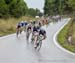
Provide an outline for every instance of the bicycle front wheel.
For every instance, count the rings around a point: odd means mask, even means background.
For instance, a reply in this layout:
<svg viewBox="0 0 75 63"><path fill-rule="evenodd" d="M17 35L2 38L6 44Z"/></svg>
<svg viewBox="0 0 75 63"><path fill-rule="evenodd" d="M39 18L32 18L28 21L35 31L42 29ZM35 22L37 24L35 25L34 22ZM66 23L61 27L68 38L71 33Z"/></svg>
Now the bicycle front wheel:
<svg viewBox="0 0 75 63"><path fill-rule="evenodd" d="M39 43L37 43L37 50L39 51L42 45L42 41L39 41Z"/></svg>

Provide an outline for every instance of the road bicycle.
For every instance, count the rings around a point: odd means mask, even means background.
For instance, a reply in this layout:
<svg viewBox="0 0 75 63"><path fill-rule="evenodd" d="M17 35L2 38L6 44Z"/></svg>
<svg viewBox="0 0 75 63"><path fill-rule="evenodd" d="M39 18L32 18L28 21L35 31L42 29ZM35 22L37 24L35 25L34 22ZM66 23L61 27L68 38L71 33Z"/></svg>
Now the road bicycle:
<svg viewBox="0 0 75 63"><path fill-rule="evenodd" d="M36 36L38 37L37 40L37 45L36 43L37 47L34 48L38 51L39 51L42 45L42 35L38 35L40 36ZM33 45L35 41L34 39L36 38L34 37L31 42Z"/></svg>

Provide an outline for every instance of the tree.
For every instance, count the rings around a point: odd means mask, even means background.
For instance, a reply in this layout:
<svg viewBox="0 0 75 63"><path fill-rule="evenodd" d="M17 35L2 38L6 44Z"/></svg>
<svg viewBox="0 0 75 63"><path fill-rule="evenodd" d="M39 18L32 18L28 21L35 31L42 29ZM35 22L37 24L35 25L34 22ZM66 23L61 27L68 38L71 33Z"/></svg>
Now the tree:
<svg viewBox="0 0 75 63"><path fill-rule="evenodd" d="M68 0L67 3L70 8L71 11L74 15L75 13L75 0Z"/></svg>
<svg viewBox="0 0 75 63"><path fill-rule="evenodd" d="M67 3L70 8L71 6L74 11L75 9L75 0L68 0Z"/></svg>
<svg viewBox="0 0 75 63"><path fill-rule="evenodd" d="M6 3L5 4L5 0L0 0L0 18L5 17L5 18L8 17L9 8L8 7Z"/></svg>
<svg viewBox="0 0 75 63"><path fill-rule="evenodd" d="M12 17L20 17L26 15L28 7L27 6L24 0L0 0L0 18L8 18L9 16Z"/></svg>
<svg viewBox="0 0 75 63"><path fill-rule="evenodd" d="M74 11L75 11L75 0L45 0L44 12L45 16L46 14L49 15L62 14L68 14Z"/></svg>
<svg viewBox="0 0 75 63"><path fill-rule="evenodd" d="M11 0L13 1L9 4L10 14L15 17L19 17L22 16L26 14L27 7L26 3L22 0Z"/></svg>
<svg viewBox="0 0 75 63"><path fill-rule="evenodd" d="M58 14L58 7L59 5L58 0L45 0L44 12L45 16L46 14L50 15L54 15Z"/></svg>
<svg viewBox="0 0 75 63"><path fill-rule="evenodd" d="M40 11L40 10L36 8L37 9L29 8L28 11L28 15L35 17L35 16L39 15Z"/></svg>

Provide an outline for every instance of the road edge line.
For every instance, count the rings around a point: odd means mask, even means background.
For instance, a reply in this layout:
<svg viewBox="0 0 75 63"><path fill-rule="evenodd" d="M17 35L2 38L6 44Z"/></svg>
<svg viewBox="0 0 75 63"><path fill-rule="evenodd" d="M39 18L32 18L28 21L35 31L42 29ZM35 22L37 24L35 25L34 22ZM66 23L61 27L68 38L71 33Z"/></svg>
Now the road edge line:
<svg viewBox="0 0 75 63"><path fill-rule="evenodd" d="M15 34L14 32L13 34L11 34L4 36L0 37L0 40L3 39L7 38Z"/></svg>
<svg viewBox="0 0 75 63"><path fill-rule="evenodd" d="M71 19L72 18L68 18L67 22L62 26L61 26L59 30L54 34L53 39L54 44L63 51L69 54L74 55L75 55L75 53L71 52L60 45L57 40L57 36L59 33L64 27L64 26L68 24L68 23Z"/></svg>

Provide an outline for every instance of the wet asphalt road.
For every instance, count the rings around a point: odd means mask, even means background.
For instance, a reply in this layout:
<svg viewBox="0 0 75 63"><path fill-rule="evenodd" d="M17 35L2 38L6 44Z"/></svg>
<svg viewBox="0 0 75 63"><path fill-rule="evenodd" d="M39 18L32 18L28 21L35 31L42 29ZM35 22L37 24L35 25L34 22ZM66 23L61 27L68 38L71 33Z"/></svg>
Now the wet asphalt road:
<svg viewBox="0 0 75 63"><path fill-rule="evenodd" d="M45 26L42 28L46 29L47 35L47 39L43 41L42 47L41 48L39 52L35 51L33 47L29 41L29 44L26 40L25 34L26 35L25 33L21 33L23 34L19 36L19 38L16 37L16 34L8 35L10 36L1 37L0 40L0 63L75 63L75 56L69 54L63 51L56 46L53 41L53 37L57 30L59 30L60 27L67 22L67 19L62 19L60 23L60 21L56 23L52 24L54 23L50 23L48 27Z"/></svg>

